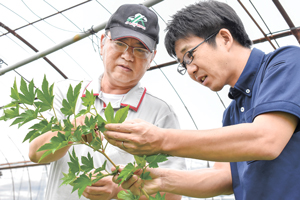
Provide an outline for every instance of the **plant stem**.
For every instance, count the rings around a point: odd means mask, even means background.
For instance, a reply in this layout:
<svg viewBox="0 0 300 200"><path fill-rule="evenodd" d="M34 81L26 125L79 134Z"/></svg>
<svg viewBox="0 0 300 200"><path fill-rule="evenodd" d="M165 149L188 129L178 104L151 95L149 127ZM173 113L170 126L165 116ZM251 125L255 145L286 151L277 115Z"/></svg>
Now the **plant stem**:
<svg viewBox="0 0 300 200"><path fill-rule="evenodd" d="M85 142L82 143L88 146L98 152L105 156L114 167L117 168L117 166L106 154L105 152L104 154L104 152L94 148L87 143Z"/></svg>
<svg viewBox="0 0 300 200"><path fill-rule="evenodd" d="M146 196L147 199L150 199L149 195L147 194L143 188L141 188L142 193Z"/></svg>

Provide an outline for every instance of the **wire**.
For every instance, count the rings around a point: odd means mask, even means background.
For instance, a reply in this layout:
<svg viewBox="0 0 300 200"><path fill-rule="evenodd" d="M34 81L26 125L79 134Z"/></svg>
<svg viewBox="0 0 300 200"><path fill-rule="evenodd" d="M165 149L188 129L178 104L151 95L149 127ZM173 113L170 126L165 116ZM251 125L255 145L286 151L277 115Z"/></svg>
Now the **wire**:
<svg viewBox="0 0 300 200"><path fill-rule="evenodd" d="M77 32L68 30L60 28L60 27L55 26L52 24L43 19L43 21L49 25L60 30L68 32L77 33L79 32ZM42 18L33 11L23 0L21 0L23 3L30 11L32 13L40 19L42 19Z"/></svg>
<svg viewBox="0 0 300 200"><path fill-rule="evenodd" d="M12 185L13 189L12 187L13 191L13 200L15 200L15 189L14 184L15 186L14 181L14 179L11 167L10 170L12 178ZM4 157L8 165L10 166L10 165L7 158L6 157L0 149L1 154L4 156Z"/></svg>
<svg viewBox="0 0 300 200"><path fill-rule="evenodd" d="M272 34L272 32L271 31L262 17L258 11L255 6L252 2L253 1L249 0L251 4L261 19L265 25L268 30L270 34L271 36ZM280 46L277 41L278 40L274 39L278 47L280 47Z"/></svg>
<svg viewBox="0 0 300 200"><path fill-rule="evenodd" d="M31 181L29 173L28 167L26 167L29 181L29 185L30 199L32 199L32 194L31 185ZM23 158L24 161L26 161L24 156L18 147L14 142L8 134L7 136L12 142L19 152ZM26 164L26 162L23 163ZM23 176L22 177L23 179Z"/></svg>
<svg viewBox="0 0 300 200"><path fill-rule="evenodd" d="M82 70L91 78L91 77L78 62L73 59L73 57L71 57L64 49L60 49L69 56ZM12 10L1 3L0 4L1 5L7 9L21 18L28 23L30 22L28 21L24 18ZM32 24L32 26L36 29L51 41L55 44L56 44L53 40L42 31Z"/></svg>
<svg viewBox="0 0 300 200"><path fill-rule="evenodd" d="M112 15L112 13L104 6L99 2L98 1L98 0L95 1L102 6L108 13Z"/></svg>

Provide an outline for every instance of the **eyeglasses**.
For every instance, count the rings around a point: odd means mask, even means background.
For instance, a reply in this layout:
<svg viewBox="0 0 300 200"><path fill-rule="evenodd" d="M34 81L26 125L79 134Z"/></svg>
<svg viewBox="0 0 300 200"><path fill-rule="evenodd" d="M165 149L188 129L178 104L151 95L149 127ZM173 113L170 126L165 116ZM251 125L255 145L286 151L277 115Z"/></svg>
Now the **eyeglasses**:
<svg viewBox="0 0 300 200"><path fill-rule="evenodd" d="M151 52L144 48L134 47L130 46L127 44L118 40L113 40L108 36L106 35L110 40L113 43L111 43L114 50L120 52L124 53L129 47L132 47L133 51L133 55L139 58L145 59L149 57L149 55L153 52Z"/></svg>
<svg viewBox="0 0 300 200"><path fill-rule="evenodd" d="M194 58L193 54L198 47L205 42L206 42L211 38L216 35L219 31L209 36L203 41L199 44L190 50L188 51L184 54L182 63L179 63L178 68L177 66L177 71L182 75L184 75L186 73L187 69L186 65L190 64L193 60Z"/></svg>

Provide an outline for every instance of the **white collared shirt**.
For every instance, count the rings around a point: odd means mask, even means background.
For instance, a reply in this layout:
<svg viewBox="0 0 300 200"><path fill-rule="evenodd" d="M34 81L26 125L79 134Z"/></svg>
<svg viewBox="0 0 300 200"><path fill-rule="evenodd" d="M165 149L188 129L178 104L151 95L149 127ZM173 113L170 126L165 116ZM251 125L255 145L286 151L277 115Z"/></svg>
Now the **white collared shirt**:
<svg viewBox="0 0 300 200"><path fill-rule="evenodd" d="M159 127L168 128L179 129L179 123L176 115L171 106L161 99L152 95L139 83L121 98L113 103L112 106L115 111L125 106L130 105L128 115L126 120L130 120L139 118L151 123ZM67 162L70 161L68 153L65 156L58 160L51 163L50 171L46 194L46 200L58 200L56 199L65 200L70 199L75 200L79 199L77 192L71 194L72 186L68 185L60 186L63 181L60 180L63 176L62 172L67 173L69 168ZM88 81L83 81L80 93L80 97L84 97L86 90L91 91L93 90L94 95L97 96L95 103L96 111L104 118L104 111L106 104L103 100L103 94L101 91L101 75L98 80ZM62 99L66 99L66 96L70 83L74 88L80 81L69 80L65 80L55 84L54 95L55 93L54 106L59 119L63 119L66 117L60 111ZM112 145L108 144L106 149L106 153L115 164L121 164L125 165L130 162L135 161L132 155ZM100 167L106 159L99 153L84 145L78 145L74 146L76 154L79 158L82 156L86 156L89 151L94 159L94 163L95 167ZM169 157L167 161L160 164L159 166L163 168L169 168L181 170L186 170L185 158ZM76 107L76 113L85 108L82 104L81 98L79 98ZM113 165L107 161L107 168L109 171ZM69 151L72 151L73 147L71 147ZM107 142L104 138L103 143ZM82 196L81 200L86 198Z"/></svg>

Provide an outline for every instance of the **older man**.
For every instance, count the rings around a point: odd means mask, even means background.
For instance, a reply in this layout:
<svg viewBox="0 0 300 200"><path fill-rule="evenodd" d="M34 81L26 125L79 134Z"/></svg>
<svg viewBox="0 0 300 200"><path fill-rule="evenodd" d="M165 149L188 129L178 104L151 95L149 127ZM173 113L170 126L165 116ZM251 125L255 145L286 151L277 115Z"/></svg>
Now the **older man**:
<svg viewBox="0 0 300 200"><path fill-rule="evenodd" d="M121 6L111 17L108 22L105 29L105 34L101 34L101 54L103 58L104 72L98 80L82 82L83 87L81 93L83 97L86 90L93 91L97 97L95 104L98 113L103 116L105 107L110 102L115 111L130 104L130 107L127 119L141 118L150 123L163 128L179 128L177 117L172 109L166 102L159 98L150 94L139 82L149 67L156 53L156 48L159 38L159 30L158 19L155 13L143 5L129 4ZM68 185L59 187L62 181L60 180L63 176L62 172L68 173L68 166L67 162L70 160L67 154L69 147L66 147L44 158L41 162L51 162L51 168L47 187L46 198L48 200L79 199L76 193L71 194L72 187ZM111 177L107 177L102 179L95 184L86 188L83 194L86 198L94 200L103 200L116 199L118 193L122 188L113 182ZM57 115L61 120L65 117L60 111L62 99L66 98L67 90L70 84L75 85L80 81L65 80L56 84L55 102ZM40 147L49 141L58 132L48 132L35 139L30 145L30 159L36 163L44 152L36 152ZM106 154L117 164L126 164L134 161L133 156L122 150L109 144L106 149ZM86 156L88 152L93 155L95 165L101 166L104 162L105 158L84 145L77 145L74 147L77 157L82 155ZM161 164L161 167L180 169L185 169L185 163L183 158L172 157L166 162ZM166 194L167 199L173 200L182 198L181 196L172 194ZM85 115L76 119L76 124L83 124ZM82 101L79 99L77 112L83 108Z"/></svg>
<svg viewBox="0 0 300 200"><path fill-rule="evenodd" d="M300 153L300 128L299 124L300 110L300 95L299 90L300 64L299 60L300 48L296 46L286 46L267 54L256 48L251 49L251 42L240 19L233 9L225 3L214 1L202 1L182 9L174 15L167 28L165 44L170 55L176 57L180 63L178 72L186 69L191 79L213 91L220 91L226 84L231 86L229 94L232 102L223 114L223 127L210 130L185 130L163 129L139 120L117 125L110 124L105 127L111 130L105 133L109 142L120 147L123 141L128 152L135 154L151 154L161 152L172 155L217 161L213 168L194 171L182 171L159 169L152 169L151 173L154 179L146 183L144 189L149 192L165 191L188 196L205 197L234 193L236 200L261 200L300 199ZM129 189L138 194L140 182L136 176L122 185Z"/></svg>

